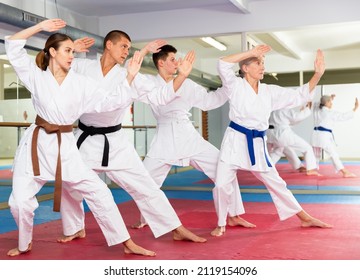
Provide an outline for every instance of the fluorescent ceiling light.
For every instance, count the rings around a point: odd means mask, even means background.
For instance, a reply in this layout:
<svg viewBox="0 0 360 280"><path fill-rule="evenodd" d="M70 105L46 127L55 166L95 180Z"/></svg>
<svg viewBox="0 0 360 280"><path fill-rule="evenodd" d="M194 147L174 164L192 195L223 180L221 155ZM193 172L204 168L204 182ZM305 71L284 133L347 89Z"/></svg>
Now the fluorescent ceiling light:
<svg viewBox="0 0 360 280"><path fill-rule="evenodd" d="M202 37L201 40L202 40L215 48L219 49L217 50L223 51L227 50L227 47L223 44L214 39L215 38L209 37Z"/></svg>

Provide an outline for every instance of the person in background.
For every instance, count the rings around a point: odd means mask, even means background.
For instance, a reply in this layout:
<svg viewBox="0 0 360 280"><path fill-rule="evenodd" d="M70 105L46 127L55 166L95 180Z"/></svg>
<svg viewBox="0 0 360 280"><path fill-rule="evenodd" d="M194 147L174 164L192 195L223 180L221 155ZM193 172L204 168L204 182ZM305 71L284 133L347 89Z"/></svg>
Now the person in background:
<svg viewBox="0 0 360 280"><path fill-rule="evenodd" d="M323 95L320 100L320 103L315 103L313 108L314 126L314 130L312 136L311 143L315 153L317 161L318 167L319 165L321 151L323 150L329 155L334 166L337 172L341 172L344 177L356 177L356 175L345 168L343 164L340 159L339 155L336 149L336 144L334 138L333 131L335 123L341 121L345 121L350 119L354 117L354 113L358 108L359 105L357 97L355 100L354 108L347 112L339 112L332 109L333 101L336 95Z"/></svg>
<svg viewBox="0 0 360 280"><path fill-rule="evenodd" d="M306 166L306 175L320 175L317 170L316 159L311 145L293 131L292 126L299 123L307 118L311 115L311 102L308 103L300 108L283 109L274 111L270 114L269 124L274 128L270 129L273 136L271 141L274 148L268 152L272 160L273 164L276 164L280 159L282 152L288 152L289 149L297 151L304 155ZM290 158L290 161L298 165L297 161ZM297 160L300 161L297 155L296 156Z"/></svg>

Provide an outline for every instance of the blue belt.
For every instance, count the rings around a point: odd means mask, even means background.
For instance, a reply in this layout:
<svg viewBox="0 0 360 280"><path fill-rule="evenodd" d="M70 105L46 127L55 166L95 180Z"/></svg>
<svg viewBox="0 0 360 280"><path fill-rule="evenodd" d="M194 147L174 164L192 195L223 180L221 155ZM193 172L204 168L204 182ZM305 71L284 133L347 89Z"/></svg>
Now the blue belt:
<svg viewBox="0 0 360 280"><path fill-rule="evenodd" d="M262 138L264 146L264 150L266 162L269 167L273 167L272 166L268 158L266 153L264 136L266 135L266 129L265 131L251 130L244 127L232 121L231 121L229 125L231 128L241 133L245 134L247 141L248 150L250 158L252 165L255 165L255 158L253 140L255 138Z"/></svg>
<svg viewBox="0 0 360 280"><path fill-rule="evenodd" d="M330 129L325 128L321 126L317 126L319 127L314 127L314 130L322 131L326 131L327 132L332 133L332 130Z"/></svg>

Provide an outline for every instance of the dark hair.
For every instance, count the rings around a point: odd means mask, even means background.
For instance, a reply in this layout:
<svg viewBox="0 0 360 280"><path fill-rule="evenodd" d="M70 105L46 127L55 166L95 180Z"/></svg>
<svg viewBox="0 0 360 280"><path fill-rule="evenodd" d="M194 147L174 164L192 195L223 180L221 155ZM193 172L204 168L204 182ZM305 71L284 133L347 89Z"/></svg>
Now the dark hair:
<svg viewBox="0 0 360 280"><path fill-rule="evenodd" d="M115 43L121 40L121 38L125 37L127 39L131 42L131 40L130 36L126 33L122 31L118 30L112 30L106 35L103 41L103 46L104 50L106 48L106 44L109 40L113 43Z"/></svg>
<svg viewBox="0 0 360 280"><path fill-rule="evenodd" d="M158 70L158 62L161 58L161 60L166 60L166 57L167 59L169 53L177 53L177 49L174 47L170 45L166 45L162 46L159 52L155 53L153 53L152 57L154 64Z"/></svg>
<svg viewBox="0 0 360 280"><path fill-rule="evenodd" d="M250 57L248 58L247 58L239 62L239 75L242 79L245 75L245 74L242 70L242 66L244 65L248 65L255 61L259 62L259 58L257 57Z"/></svg>
<svg viewBox="0 0 360 280"><path fill-rule="evenodd" d="M59 48L62 42L69 40L73 41L73 39L67 35L59 33L55 33L51 35L50 35L45 44L45 45L44 49L37 54L36 59L36 63L38 67L45 71L47 68L49 64L50 56L49 52L50 48L54 48L56 50Z"/></svg>

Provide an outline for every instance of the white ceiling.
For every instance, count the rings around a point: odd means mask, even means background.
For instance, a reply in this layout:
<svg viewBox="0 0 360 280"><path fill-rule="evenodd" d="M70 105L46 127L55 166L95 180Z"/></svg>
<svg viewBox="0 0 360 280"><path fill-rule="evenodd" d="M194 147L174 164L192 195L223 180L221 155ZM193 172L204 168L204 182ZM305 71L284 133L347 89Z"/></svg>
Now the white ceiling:
<svg viewBox="0 0 360 280"><path fill-rule="evenodd" d="M221 56L233 53L241 50L242 33L246 33L248 37L259 43L269 44L274 49L267 57L266 66L269 72L290 72L311 70L316 49L324 50L328 69L343 68L360 68L360 1L355 0L250 0L98 0L51 0L60 7L76 13L98 23L99 28L97 34L103 36L112 29L122 29L132 37L134 47L140 48L148 41L159 38L165 39L179 50L180 55L191 49L195 50L197 54L197 68L205 72L216 73L215 61ZM200 42L201 36L212 36L228 46L228 51L221 52Z"/></svg>

